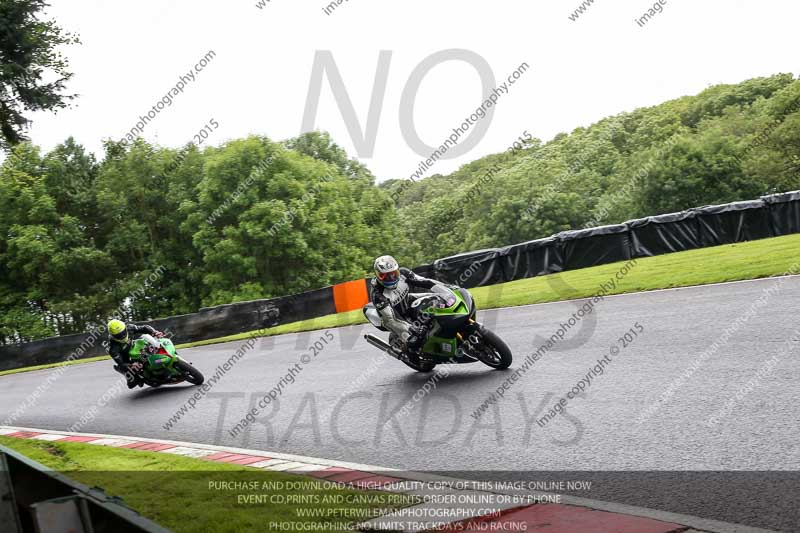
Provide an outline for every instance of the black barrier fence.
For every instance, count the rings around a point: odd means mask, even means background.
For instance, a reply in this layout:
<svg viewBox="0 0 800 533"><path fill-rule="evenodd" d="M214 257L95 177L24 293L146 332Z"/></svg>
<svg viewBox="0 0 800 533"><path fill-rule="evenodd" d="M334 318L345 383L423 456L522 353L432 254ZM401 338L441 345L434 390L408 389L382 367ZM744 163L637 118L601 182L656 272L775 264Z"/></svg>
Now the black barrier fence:
<svg viewBox="0 0 800 533"><path fill-rule="evenodd" d="M620 224L563 232L553 236L505 247L468 252L437 260L433 264L420 266L413 270L420 275L469 288L488 285L637 258L724 244L734 243L800 232L800 190L763 197L757 200L694 208L685 211L637 219ZM158 330L174 332L173 340L177 343L199 341L267 328L282 324L334 314L336 310L333 288L328 287L291 296L237 303L202 309L195 313L150 321ZM86 333L52 338L19 345L0 346L0 370L10 369L102 355L107 352L101 343L104 335Z"/></svg>
<svg viewBox="0 0 800 533"><path fill-rule="evenodd" d="M505 282L552 273L589 267L631 259L693 249L748 241L800 232L800 190L763 197L758 200L737 202L695 208L680 212L642 218L619 224L563 232L553 236L501 248L464 253L436 260L433 265L433 277L444 282L458 284L468 288Z"/></svg>
<svg viewBox="0 0 800 533"><path fill-rule="evenodd" d="M770 223L774 235L778 236L796 233L800 233L800 191L796 191L787 193L763 197L761 198L769 205Z"/></svg>

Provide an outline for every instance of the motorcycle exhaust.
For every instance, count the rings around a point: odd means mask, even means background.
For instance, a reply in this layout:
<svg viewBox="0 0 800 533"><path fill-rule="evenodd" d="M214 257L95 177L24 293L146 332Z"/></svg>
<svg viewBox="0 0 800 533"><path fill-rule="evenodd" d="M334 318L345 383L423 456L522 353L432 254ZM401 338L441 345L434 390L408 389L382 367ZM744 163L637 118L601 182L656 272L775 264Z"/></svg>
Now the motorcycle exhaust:
<svg viewBox="0 0 800 533"><path fill-rule="evenodd" d="M375 336L367 333L364 337L367 342L373 346L383 351L389 352L390 348L390 345L381 339Z"/></svg>
<svg viewBox="0 0 800 533"><path fill-rule="evenodd" d="M390 345L381 339L371 334L367 334L363 336L367 342L373 346L383 351L392 357L401 361L405 362L402 354L398 354L392 349Z"/></svg>

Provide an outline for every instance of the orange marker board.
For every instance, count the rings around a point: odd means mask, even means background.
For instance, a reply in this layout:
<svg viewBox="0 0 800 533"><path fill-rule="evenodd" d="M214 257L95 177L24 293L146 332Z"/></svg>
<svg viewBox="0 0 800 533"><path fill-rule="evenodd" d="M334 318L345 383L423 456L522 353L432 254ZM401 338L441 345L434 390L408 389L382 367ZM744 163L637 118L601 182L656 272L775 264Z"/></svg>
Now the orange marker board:
<svg viewBox="0 0 800 533"><path fill-rule="evenodd" d="M334 300L336 311L338 313L359 309L368 303L367 283L364 279L347 282L338 284L333 286Z"/></svg>

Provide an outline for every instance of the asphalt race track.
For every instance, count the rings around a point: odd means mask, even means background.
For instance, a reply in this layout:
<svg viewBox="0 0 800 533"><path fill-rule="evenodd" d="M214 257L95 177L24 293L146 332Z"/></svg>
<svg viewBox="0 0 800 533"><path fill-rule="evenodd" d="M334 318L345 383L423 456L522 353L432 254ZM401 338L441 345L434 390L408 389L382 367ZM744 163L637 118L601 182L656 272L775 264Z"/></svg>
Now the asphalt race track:
<svg viewBox="0 0 800 533"><path fill-rule="evenodd" d="M576 495L774 529L793 530L800 521L800 437L798 409L800 369L797 315L800 310L800 276L608 297L576 324L480 417L472 414L546 338L556 333L585 302L563 302L483 312L481 319L508 341L516 360L508 371L493 371L479 363L449 367L446 374L418 374L364 342L365 325L316 332L261 339L169 430L163 427L196 389L187 385L112 393L117 376L109 361L73 366L13 422L6 420L54 370L0 376L0 424L65 431L85 417L76 431L161 438L253 448L420 471L434 471L471 478L592 481L592 490L572 491ZM244 342L237 342L184 350L182 355L210 377ZM547 422L539 420L605 356L609 356L580 397L567 400L566 411ZM234 438L229 431L283 379L279 396ZM751 390L737 394L749 381ZM296 375L286 378L290 366ZM716 413L717 424L707 422Z"/></svg>

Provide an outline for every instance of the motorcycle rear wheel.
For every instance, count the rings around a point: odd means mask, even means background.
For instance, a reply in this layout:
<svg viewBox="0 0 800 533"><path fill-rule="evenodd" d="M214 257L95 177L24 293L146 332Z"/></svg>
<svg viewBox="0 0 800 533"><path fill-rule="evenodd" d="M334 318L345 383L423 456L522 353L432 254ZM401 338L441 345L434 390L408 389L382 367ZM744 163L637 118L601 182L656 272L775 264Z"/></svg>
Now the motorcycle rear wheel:
<svg viewBox="0 0 800 533"><path fill-rule="evenodd" d="M403 361L406 365L415 370L419 372L426 373L431 372L436 367L436 363L424 362L419 363L419 364L408 361Z"/></svg>

